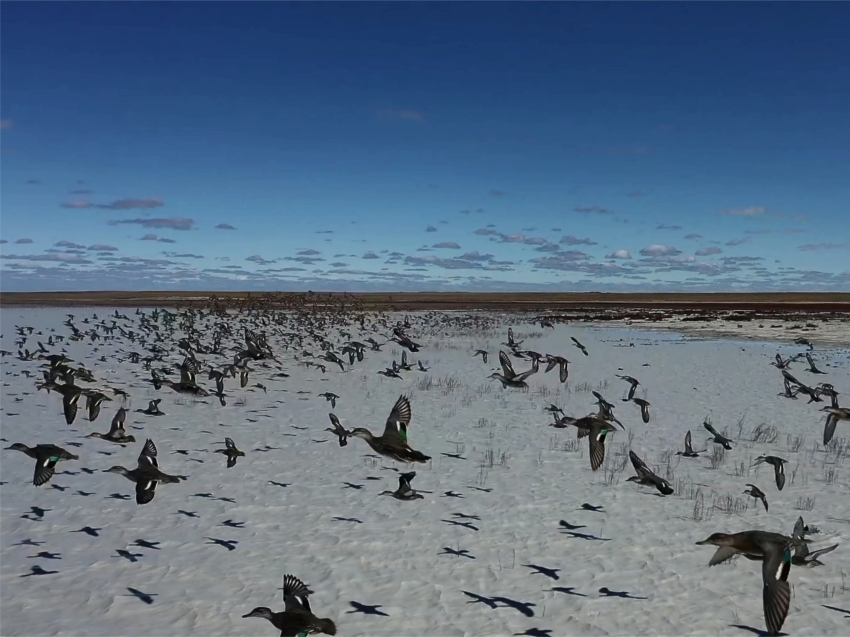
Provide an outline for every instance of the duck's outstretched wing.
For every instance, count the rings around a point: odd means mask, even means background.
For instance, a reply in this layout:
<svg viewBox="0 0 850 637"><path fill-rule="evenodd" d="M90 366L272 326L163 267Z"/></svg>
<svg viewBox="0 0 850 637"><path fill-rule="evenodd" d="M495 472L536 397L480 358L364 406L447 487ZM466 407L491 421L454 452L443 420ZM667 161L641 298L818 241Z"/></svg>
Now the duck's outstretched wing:
<svg viewBox="0 0 850 637"><path fill-rule="evenodd" d="M289 574L285 574L283 580L283 596L286 612L304 611L312 613L308 597L313 592L299 578Z"/></svg>
<svg viewBox="0 0 850 637"><path fill-rule="evenodd" d="M102 399L98 398L90 400L88 407L89 415L89 421L94 422L97 418L101 411L101 407Z"/></svg>
<svg viewBox="0 0 850 637"><path fill-rule="evenodd" d="M632 398L633 402L635 402L640 408L641 412L641 416L644 423L648 424L650 421L649 403L645 400L637 398Z"/></svg>
<svg viewBox="0 0 850 637"><path fill-rule="evenodd" d="M126 417L126 409L122 407L116 413L111 422L109 436L124 435L124 425Z"/></svg>
<svg viewBox="0 0 850 637"><path fill-rule="evenodd" d="M499 350L499 361L503 371L504 376L509 379L513 379L516 375L511 362L507 354L503 350Z"/></svg>
<svg viewBox="0 0 850 637"><path fill-rule="evenodd" d="M689 429L685 437L685 454L693 454L692 444L691 439L691 433Z"/></svg>
<svg viewBox="0 0 850 637"><path fill-rule="evenodd" d="M607 429L599 429L595 427L589 431L589 444L591 467L592 471L597 471L602 465L604 460L605 452L604 442L608 432Z"/></svg>
<svg viewBox="0 0 850 637"><path fill-rule="evenodd" d="M724 546L720 546L715 552L709 562L708 566L714 566L726 562L741 552L732 547Z"/></svg>
<svg viewBox="0 0 850 637"><path fill-rule="evenodd" d="M792 533L792 537L796 539L804 539L805 532L806 528L802 516L799 516L794 526Z"/></svg>
<svg viewBox="0 0 850 637"><path fill-rule="evenodd" d="M646 478L654 475L654 474L645 463L635 452L630 450L629 455L630 460L638 476L642 478Z"/></svg>
<svg viewBox="0 0 850 637"><path fill-rule="evenodd" d="M54 456L52 456L37 460L34 472L33 481L33 486L41 486L49 481L55 473L55 467L59 459Z"/></svg>
<svg viewBox="0 0 850 637"><path fill-rule="evenodd" d="M709 421L705 420L703 423L704 428L713 436L718 439L725 439L725 437L721 436Z"/></svg>
<svg viewBox="0 0 850 637"><path fill-rule="evenodd" d="M786 380L793 385L802 386L802 384L791 374L786 370L782 369L782 374L785 380Z"/></svg>
<svg viewBox="0 0 850 637"><path fill-rule="evenodd" d="M808 552L805 557L805 562L810 562L815 560L819 557L823 555L832 551L838 547L838 544L836 544L814 551Z"/></svg>
<svg viewBox="0 0 850 637"><path fill-rule="evenodd" d="M416 472L410 472L399 475L399 493L406 493L412 491L411 482L416 476Z"/></svg>
<svg viewBox="0 0 850 637"><path fill-rule="evenodd" d="M136 501L138 505L143 505L151 502L154 498L158 481L146 478L142 478L136 482L136 486L135 490L136 494Z"/></svg>
<svg viewBox="0 0 850 637"><path fill-rule="evenodd" d="M188 385L196 385L195 374L193 370L187 367L182 367L180 371L181 371L181 378L180 383Z"/></svg>
<svg viewBox="0 0 850 637"><path fill-rule="evenodd" d="M779 462L774 465L775 475L775 482L778 489L780 491L784 488L786 481L786 477L784 469L784 462Z"/></svg>
<svg viewBox="0 0 850 637"><path fill-rule="evenodd" d="M72 425L76 417L78 409L78 402L81 394L78 390L64 395L63 398L63 409L65 418L67 424Z"/></svg>
<svg viewBox="0 0 850 637"><path fill-rule="evenodd" d="M331 431L339 437L339 444L341 447L347 445L347 438L351 433L343 427L335 414L329 412L329 418L333 426Z"/></svg>
<svg viewBox="0 0 850 637"><path fill-rule="evenodd" d="M402 446L408 446L407 435L407 430L412 418L412 411L408 396L401 395L392 409L385 426L384 437L397 443Z"/></svg>
<svg viewBox="0 0 850 637"><path fill-rule="evenodd" d="M823 439L823 444L826 445L831 441L834 435L838 421L837 415L831 413L828 414L824 428Z"/></svg>
<svg viewBox="0 0 850 637"><path fill-rule="evenodd" d="M763 602L765 622L768 633L775 635L779 633L786 618L790 604L790 586L787 581L791 565L791 556L790 545L784 547L777 544L772 544L763 548L764 555L763 566Z"/></svg>
<svg viewBox="0 0 850 637"><path fill-rule="evenodd" d="M151 439L147 439L143 448L138 458L139 467L147 465L157 468L158 467L157 454L157 448Z"/></svg>

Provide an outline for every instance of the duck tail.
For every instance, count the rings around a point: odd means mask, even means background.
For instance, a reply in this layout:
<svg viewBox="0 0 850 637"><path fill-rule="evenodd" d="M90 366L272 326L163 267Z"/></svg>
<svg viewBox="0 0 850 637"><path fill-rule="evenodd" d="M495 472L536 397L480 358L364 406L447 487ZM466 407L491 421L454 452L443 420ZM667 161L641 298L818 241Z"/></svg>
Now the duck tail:
<svg viewBox="0 0 850 637"><path fill-rule="evenodd" d="M316 618L316 627L320 633L330 635L332 636L336 634L336 625L331 619L327 618Z"/></svg>

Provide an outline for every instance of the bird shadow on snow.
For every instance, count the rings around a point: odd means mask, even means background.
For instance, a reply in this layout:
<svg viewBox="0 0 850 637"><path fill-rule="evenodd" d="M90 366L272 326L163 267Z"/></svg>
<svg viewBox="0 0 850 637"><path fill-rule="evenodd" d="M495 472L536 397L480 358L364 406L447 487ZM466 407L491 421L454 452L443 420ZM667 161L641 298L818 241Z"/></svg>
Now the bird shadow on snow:
<svg viewBox="0 0 850 637"><path fill-rule="evenodd" d="M466 591L462 591L464 595L473 599L467 604L482 603L492 609L498 608L499 606L512 608L528 617L534 617L534 612L531 608L537 605L530 602L522 602L508 598L499 596L489 597L480 595Z"/></svg>
<svg viewBox="0 0 850 637"><path fill-rule="evenodd" d="M146 604L150 605L154 603L153 597L157 595L154 593L145 593L137 589L130 587L126 587L130 594L126 597L134 597L140 600Z"/></svg>
<svg viewBox="0 0 850 637"><path fill-rule="evenodd" d="M347 611L347 614L362 613L368 615L372 615L388 617L389 615L383 611L379 610L383 605L368 605L355 601L350 601L349 604L352 608L352 610Z"/></svg>
<svg viewBox="0 0 850 637"><path fill-rule="evenodd" d="M550 568L534 564L523 564L522 566L533 570L535 572L532 574L541 574L554 580L559 580L559 573L561 569L555 568Z"/></svg>
<svg viewBox="0 0 850 637"><path fill-rule="evenodd" d="M611 590L606 587L599 588L600 595L606 597L616 597L624 599L643 600L649 599L647 597L639 596L635 596L630 593L626 591L615 591Z"/></svg>
<svg viewBox="0 0 850 637"><path fill-rule="evenodd" d="M526 635L532 637L552 637L552 629L542 629L535 627L529 629L522 633L514 633L515 636L519 636Z"/></svg>
<svg viewBox="0 0 850 637"><path fill-rule="evenodd" d="M822 604L823 607L834 611L846 614L845 619L850 619L850 610L842 608L824 604Z"/></svg>
<svg viewBox="0 0 850 637"><path fill-rule="evenodd" d="M738 628L738 629L752 633L761 637L770 637L774 635L773 633L753 627L741 624L730 624L730 627ZM775 635L778 637L787 636L787 633L780 632Z"/></svg>

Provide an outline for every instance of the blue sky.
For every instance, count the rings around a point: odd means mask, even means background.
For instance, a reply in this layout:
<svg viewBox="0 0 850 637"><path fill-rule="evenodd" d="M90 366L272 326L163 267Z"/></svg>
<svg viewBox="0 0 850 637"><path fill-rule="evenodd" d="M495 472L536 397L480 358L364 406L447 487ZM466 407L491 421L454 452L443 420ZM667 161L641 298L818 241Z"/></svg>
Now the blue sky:
<svg viewBox="0 0 850 637"><path fill-rule="evenodd" d="M846 3L255 3L3 2L0 26L1 283L4 290L104 289L591 290L850 290L850 6Z"/></svg>

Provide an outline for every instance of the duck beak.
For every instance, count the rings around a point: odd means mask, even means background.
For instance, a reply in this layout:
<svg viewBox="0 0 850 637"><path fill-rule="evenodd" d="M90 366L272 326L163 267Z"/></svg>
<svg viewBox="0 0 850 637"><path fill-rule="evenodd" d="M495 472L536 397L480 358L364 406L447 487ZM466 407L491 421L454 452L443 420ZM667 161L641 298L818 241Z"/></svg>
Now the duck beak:
<svg viewBox="0 0 850 637"><path fill-rule="evenodd" d="M698 545L705 545L709 544L709 538L708 538L705 540L696 542L695 544Z"/></svg>

